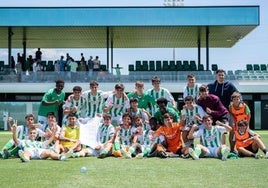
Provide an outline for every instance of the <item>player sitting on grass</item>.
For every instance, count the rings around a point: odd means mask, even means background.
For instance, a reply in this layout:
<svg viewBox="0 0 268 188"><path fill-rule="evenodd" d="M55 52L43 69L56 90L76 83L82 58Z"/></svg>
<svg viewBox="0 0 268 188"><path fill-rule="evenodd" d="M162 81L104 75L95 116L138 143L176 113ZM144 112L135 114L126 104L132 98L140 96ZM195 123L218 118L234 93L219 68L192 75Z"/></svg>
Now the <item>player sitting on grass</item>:
<svg viewBox="0 0 268 188"><path fill-rule="evenodd" d="M27 114L25 117L25 125L21 125L17 126L16 132L17 136L19 139L23 139L27 138L29 128L35 127L36 125L40 125L38 124L34 124L34 115L32 114ZM0 156L1 154L4 159L7 159L12 156L18 156L18 151L19 149L15 144L13 140L13 138L6 143L0 152ZM15 123L17 124L17 120L15 120L11 117L8 118L8 123L10 127L11 128L14 122ZM37 128L37 131L38 137L44 136L45 134L42 130Z"/></svg>
<svg viewBox="0 0 268 188"><path fill-rule="evenodd" d="M212 125L213 121L211 116L206 114L203 118L203 123L205 127L198 130L198 131L194 132L197 127L196 125L193 125L189 133L188 138L188 139L201 138L202 140L202 145L198 143L195 149L189 148L189 153L194 160L198 160L199 156L208 157L220 158L224 161L227 160L228 155L230 150L226 145L222 144L223 135L226 131L230 132L232 129L229 125L219 122L221 121L216 121L216 125Z"/></svg>
<svg viewBox="0 0 268 188"><path fill-rule="evenodd" d="M183 125L181 131L182 129L182 138L184 142L185 146L194 147L194 144L193 140L191 140L187 139L187 136L191 128L194 124L198 126L200 126L202 123L202 119L205 114L205 113L201 106L198 105L194 103L194 98L191 96L186 96L184 99L185 106L184 104L182 111L182 115L181 119L180 124Z"/></svg>
<svg viewBox="0 0 268 188"><path fill-rule="evenodd" d="M168 154L163 151L160 152L160 157L164 158L168 157L179 156L184 155L188 153L188 147L184 147L182 146L181 131L181 127L179 123L173 122L173 114L167 113L166 112L163 116L164 121L164 125L159 127L154 133L154 137L162 135L164 136L167 144L166 151L170 153Z"/></svg>
<svg viewBox="0 0 268 188"><path fill-rule="evenodd" d="M77 157L81 157L86 155L81 143L79 139L80 133L80 129L78 125L76 125L77 121L77 118L75 114L74 113L70 113L67 117L68 123L67 125L62 127L60 137L60 144L61 152L67 154L67 156Z"/></svg>
<svg viewBox="0 0 268 188"><path fill-rule="evenodd" d="M28 162L33 159L44 159L51 158L55 160L66 160L66 156L58 154L53 151L49 149L48 149L54 138L56 132L56 128L55 126L53 130L51 136L47 141L43 142L37 141L35 140L37 136L37 128L33 127L29 129L28 137L27 139L23 139L21 140L17 138L17 123L15 122L12 127L11 129L13 134L13 140L16 146L17 146L22 150L19 150L19 156L23 162Z"/></svg>
<svg viewBox="0 0 268 188"><path fill-rule="evenodd" d="M253 131L249 129L248 122L247 120L240 120L237 125L238 125L238 127L236 131L234 132L235 136L236 149L237 149L239 156L252 157L256 158L257 159L261 157L262 156L258 155L258 149L261 149L263 152L265 156L265 158L268 158L268 152L266 148L259 135L257 134Z"/></svg>
<svg viewBox="0 0 268 188"><path fill-rule="evenodd" d="M47 115L47 121L44 127L43 127L45 134L42 138L41 140L43 141L47 140L51 137L53 132L53 128L56 128L54 137L54 141L50 144L51 148L52 149L57 153L59 154L60 152L60 147L59 140L61 129L59 125L57 124L56 119L56 114L55 116L54 112L49 112Z"/></svg>
<svg viewBox="0 0 268 188"><path fill-rule="evenodd" d="M119 126L117 126L115 130L114 147L114 152L118 153L121 152L121 153L124 157L128 159L132 158L132 154L134 154L135 150L135 148L131 147L133 143L134 135L134 134L131 129L132 123L130 114L126 112L126 113L123 114L122 120L123 124Z"/></svg>
<svg viewBox="0 0 268 188"><path fill-rule="evenodd" d="M89 147L86 149L85 149L90 156L98 156L98 158L104 158L110 156L112 153L112 149L114 134L114 128L112 124L111 123L111 115L109 114L104 114L103 117L103 122L98 128L97 135L97 139L98 145L94 148Z"/></svg>

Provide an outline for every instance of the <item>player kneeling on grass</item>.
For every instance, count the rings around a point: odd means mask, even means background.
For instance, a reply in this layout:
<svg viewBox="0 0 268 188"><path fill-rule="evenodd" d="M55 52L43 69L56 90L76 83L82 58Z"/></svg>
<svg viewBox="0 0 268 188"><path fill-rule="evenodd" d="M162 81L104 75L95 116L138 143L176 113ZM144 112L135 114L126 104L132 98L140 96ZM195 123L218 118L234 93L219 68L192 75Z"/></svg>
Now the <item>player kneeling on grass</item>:
<svg viewBox="0 0 268 188"><path fill-rule="evenodd" d="M216 121L216 125L212 125L213 121L212 117L210 115L206 115L203 117L203 121L204 127L199 129L198 131L194 132L197 127L196 125L193 126L190 131L188 137L188 139L201 138L203 144L196 144L198 145L194 149L190 148L189 153L194 160L198 160L200 156L205 157L209 157L220 158L224 161L227 160L228 155L230 150L226 145L222 144L223 135L226 131L230 132L232 129L229 125L219 122L221 121Z"/></svg>
<svg viewBox="0 0 268 188"><path fill-rule="evenodd" d="M238 152L239 156L252 157L256 158L257 159L261 157L261 156L257 154L259 148L262 150L265 156L265 158L268 158L268 152L266 148L259 135L255 133L255 132L249 129L248 122L247 120L239 120L237 126L238 124L238 129L234 132L235 134L235 138L236 148Z"/></svg>
<svg viewBox="0 0 268 188"><path fill-rule="evenodd" d="M26 139L21 140L17 138L17 133L16 135L17 129L17 125L18 124L14 123L11 129L13 134L13 140L16 146L17 146L22 150L19 150L19 156L23 162L28 162L32 159L44 159L51 158L55 160L65 160L67 156L63 155L60 155L49 149L49 145L53 142L56 131L56 126L52 132L51 136L47 141L43 142L37 141L35 140L37 136L37 129L34 127L30 128L29 131L28 138Z"/></svg>

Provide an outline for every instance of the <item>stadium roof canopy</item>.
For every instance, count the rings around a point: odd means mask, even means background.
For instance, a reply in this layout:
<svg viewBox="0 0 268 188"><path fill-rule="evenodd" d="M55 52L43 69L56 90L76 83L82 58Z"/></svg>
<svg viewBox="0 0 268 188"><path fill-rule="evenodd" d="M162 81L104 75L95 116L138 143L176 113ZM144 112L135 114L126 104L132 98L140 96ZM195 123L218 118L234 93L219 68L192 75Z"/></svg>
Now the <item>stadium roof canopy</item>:
<svg viewBox="0 0 268 188"><path fill-rule="evenodd" d="M177 48L198 47L197 42L200 41L200 47L206 47L206 40L208 35L209 47L232 47L237 42L248 34L259 25L259 6L226 6L216 7L211 7L0 7L0 48L8 48L8 44L11 44L12 48L22 48L24 42L28 48L106 48L112 45L113 48Z"/></svg>

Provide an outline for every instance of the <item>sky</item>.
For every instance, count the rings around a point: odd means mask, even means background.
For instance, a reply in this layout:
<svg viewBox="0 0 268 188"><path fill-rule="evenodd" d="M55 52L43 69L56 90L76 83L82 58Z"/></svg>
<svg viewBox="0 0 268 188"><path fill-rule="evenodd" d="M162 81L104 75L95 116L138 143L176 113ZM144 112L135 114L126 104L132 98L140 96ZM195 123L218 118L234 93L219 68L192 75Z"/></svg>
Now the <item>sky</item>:
<svg viewBox="0 0 268 188"><path fill-rule="evenodd" d="M218 64L218 67L227 70L231 70L246 69L246 64L268 64L268 56L267 52L268 46L268 20L265 14L268 10L268 5L267 1L247 0L185 0L175 0L181 3L183 2L184 6L210 6L233 5L260 5L260 25L231 48L210 48L210 64ZM128 6L164 6L164 3L172 2L172 0L64 0L29 0L25 1L17 0L0 1L0 7L27 7L31 6L35 7L80 6ZM158 59L169 60L173 60L174 50L170 48L165 49L114 49L114 64L119 64L122 68L122 74L128 74L128 64L134 64L136 60L154 60ZM59 59L61 55L64 55L68 52L75 59L80 60L80 53L84 53L86 60L90 55L94 56L98 55L103 63L106 64L106 49L41 49L43 56L42 54L42 59L47 60L55 60ZM175 48L175 60L197 60L197 48ZM7 49L0 49L0 59L7 61ZM201 49L201 63L206 64L205 57L205 49ZM15 58L18 52L22 53L22 49L12 49L12 54ZM27 55L34 55L37 49L27 49Z"/></svg>

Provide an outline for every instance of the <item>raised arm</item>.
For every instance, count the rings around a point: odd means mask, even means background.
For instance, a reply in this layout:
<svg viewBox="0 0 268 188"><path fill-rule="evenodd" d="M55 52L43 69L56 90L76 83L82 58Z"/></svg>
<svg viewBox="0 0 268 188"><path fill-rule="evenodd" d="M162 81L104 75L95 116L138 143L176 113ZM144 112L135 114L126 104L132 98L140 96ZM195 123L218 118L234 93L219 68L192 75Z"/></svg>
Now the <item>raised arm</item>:
<svg viewBox="0 0 268 188"><path fill-rule="evenodd" d="M16 144L14 145L19 145L19 140L17 136L17 120L14 120L14 122L12 126L11 127L12 134L14 143Z"/></svg>

